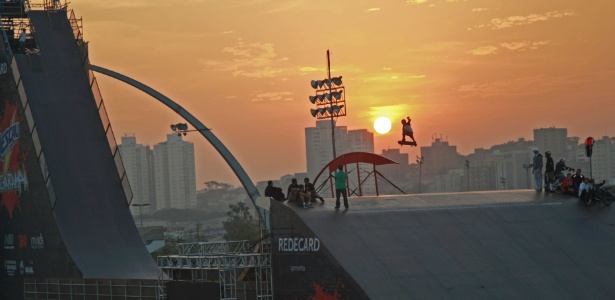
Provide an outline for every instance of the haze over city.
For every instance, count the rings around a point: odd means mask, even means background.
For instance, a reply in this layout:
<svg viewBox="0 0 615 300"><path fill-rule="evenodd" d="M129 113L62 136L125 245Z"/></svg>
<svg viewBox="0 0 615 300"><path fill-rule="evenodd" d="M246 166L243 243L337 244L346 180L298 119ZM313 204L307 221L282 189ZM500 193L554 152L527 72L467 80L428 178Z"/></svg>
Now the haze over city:
<svg viewBox="0 0 615 300"><path fill-rule="evenodd" d="M387 134L374 134L376 153L398 146L401 119L410 116L419 146L429 146L434 136L443 136L463 154L470 154L474 149L521 138L532 139L532 129L551 126L567 128L570 136L615 136L612 103L615 93L615 42L612 38L614 4L610 1L513 1L495 0L335 1L103 1L82 0L70 4L77 16L83 16L85 40L89 41L90 63L119 72L150 86L176 101L204 123L228 148L255 182L306 170L304 127L315 126L308 97L314 93L309 81L326 77L326 49L331 51L332 76L343 76L346 92L347 116L338 119L337 124L353 129L366 128L375 133L372 122L379 117L388 117L393 123L393 129ZM136 135L138 143L152 145L164 141L172 123L184 122L179 116L152 98L124 84L99 74L98 79L118 143L123 134ZM210 180L239 184L218 153L198 133L190 133L184 139L195 143L197 187ZM403 147L413 158L420 149Z"/></svg>

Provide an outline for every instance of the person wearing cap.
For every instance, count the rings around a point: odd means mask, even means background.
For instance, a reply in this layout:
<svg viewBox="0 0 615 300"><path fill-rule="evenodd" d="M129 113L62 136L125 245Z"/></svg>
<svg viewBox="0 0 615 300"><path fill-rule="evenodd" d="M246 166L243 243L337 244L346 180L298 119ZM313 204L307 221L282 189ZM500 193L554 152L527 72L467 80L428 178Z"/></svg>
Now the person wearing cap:
<svg viewBox="0 0 615 300"><path fill-rule="evenodd" d="M541 192L542 190L542 186L543 180L542 175L543 163L542 156L539 152L539 148L535 146L532 150L534 154L533 159L532 168L532 172L534 175L535 183L535 187L536 191Z"/></svg>
<svg viewBox="0 0 615 300"><path fill-rule="evenodd" d="M566 159L563 157L561 157L555 166L555 175L556 179L562 180L567 177L565 176L563 172L567 170L569 171L573 171L574 169L568 167L565 163Z"/></svg>

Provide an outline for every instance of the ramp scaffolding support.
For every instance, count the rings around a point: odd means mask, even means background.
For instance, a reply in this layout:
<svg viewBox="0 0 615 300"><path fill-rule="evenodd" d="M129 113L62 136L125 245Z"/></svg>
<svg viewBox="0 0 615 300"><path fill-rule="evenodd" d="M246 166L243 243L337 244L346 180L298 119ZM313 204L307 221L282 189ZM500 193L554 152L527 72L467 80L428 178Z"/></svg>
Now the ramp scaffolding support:
<svg viewBox="0 0 615 300"><path fill-rule="evenodd" d="M227 300L237 299L237 269L253 269L256 288L256 299L273 299L273 286L271 265L271 253L247 253L249 241L233 241L229 242L180 243L179 249L182 254L178 255L158 256L158 266L160 267L158 300L166 299L165 286L166 281L180 280L194 282L209 282L214 280L208 278L208 272L218 272L218 282L220 286L220 299ZM236 250L240 252L233 253L225 250Z"/></svg>

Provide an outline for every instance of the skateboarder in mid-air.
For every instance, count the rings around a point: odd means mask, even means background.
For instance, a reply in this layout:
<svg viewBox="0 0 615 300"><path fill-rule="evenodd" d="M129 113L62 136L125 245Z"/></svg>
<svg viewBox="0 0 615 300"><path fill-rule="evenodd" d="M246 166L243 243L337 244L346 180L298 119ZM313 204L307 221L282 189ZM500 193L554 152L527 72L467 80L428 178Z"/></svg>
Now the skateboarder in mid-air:
<svg viewBox="0 0 615 300"><path fill-rule="evenodd" d="M416 144L416 141L414 137L413 136L413 132L410 122L411 124L411 120L408 116L407 119L407 120L402 119L401 122L403 127L402 130L402 138L401 143L406 143L406 136L412 138L414 144Z"/></svg>

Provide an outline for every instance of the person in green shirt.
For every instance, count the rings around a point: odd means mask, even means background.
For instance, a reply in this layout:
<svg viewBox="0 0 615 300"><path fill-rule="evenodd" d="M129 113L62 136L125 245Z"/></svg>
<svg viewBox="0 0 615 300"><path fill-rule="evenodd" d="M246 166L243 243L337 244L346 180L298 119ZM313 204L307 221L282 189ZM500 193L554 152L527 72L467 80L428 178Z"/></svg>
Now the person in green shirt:
<svg viewBox="0 0 615 300"><path fill-rule="evenodd" d="M341 164L338 168L338 170L335 174L335 178L336 200L336 204L335 209L340 208L340 195L342 195L344 200L344 204L345 208L349 208L347 197L347 189L346 184L347 176L346 172L343 171L343 167Z"/></svg>

